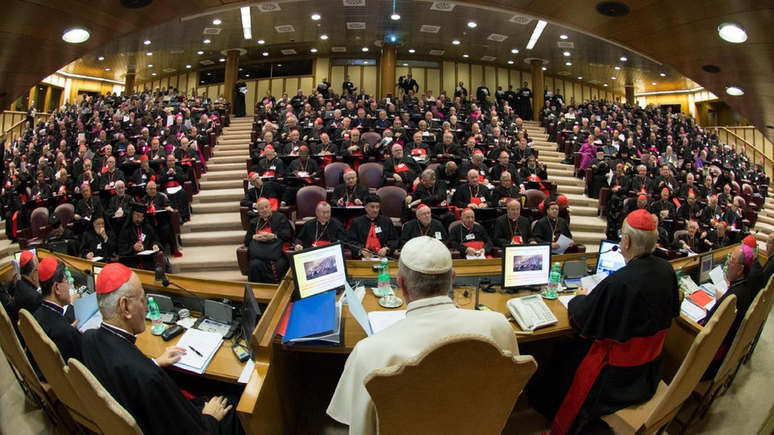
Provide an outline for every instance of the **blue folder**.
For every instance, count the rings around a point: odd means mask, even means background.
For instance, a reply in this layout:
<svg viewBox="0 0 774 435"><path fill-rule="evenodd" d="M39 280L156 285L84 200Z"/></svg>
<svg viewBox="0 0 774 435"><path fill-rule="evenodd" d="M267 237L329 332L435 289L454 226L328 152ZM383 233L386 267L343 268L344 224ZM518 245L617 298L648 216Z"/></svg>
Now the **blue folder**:
<svg viewBox="0 0 774 435"><path fill-rule="evenodd" d="M288 322L286 333L283 339L283 345L296 339L320 335L325 335L334 332L336 325L336 291L329 291L293 302Z"/></svg>

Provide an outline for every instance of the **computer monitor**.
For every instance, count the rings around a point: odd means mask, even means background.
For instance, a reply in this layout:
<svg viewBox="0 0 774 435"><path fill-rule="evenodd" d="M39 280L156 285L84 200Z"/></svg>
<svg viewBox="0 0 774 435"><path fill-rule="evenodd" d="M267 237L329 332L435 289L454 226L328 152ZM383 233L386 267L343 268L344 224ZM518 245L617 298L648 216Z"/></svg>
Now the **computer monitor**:
<svg viewBox="0 0 774 435"><path fill-rule="evenodd" d="M14 257L13 258L18 262L20 261L21 253L23 251L18 251L14 253ZM29 249L29 251L33 253L33 255L37 256L37 252L36 249Z"/></svg>
<svg viewBox="0 0 774 435"><path fill-rule="evenodd" d="M243 310L241 324L247 349L251 359L254 359L254 350L251 345L250 340L251 336L254 331L258 321L262 314L262 312L254 295L252 288L250 284L245 284L245 291L243 299Z"/></svg>
<svg viewBox="0 0 774 435"><path fill-rule="evenodd" d="M340 242L307 249L291 254L291 268L296 285L297 297L302 299L324 292L344 288L347 281L347 272L343 248Z"/></svg>
<svg viewBox="0 0 774 435"><path fill-rule="evenodd" d="M710 273L713 268L714 263L713 258L713 252L707 252L709 253L702 254L699 259L700 266L699 273L699 285L711 281Z"/></svg>
<svg viewBox="0 0 774 435"><path fill-rule="evenodd" d="M515 290L523 288L540 286L548 284L551 267L551 245L547 243L545 244L509 245L503 246L502 261L502 273L501 278L502 288L506 290Z"/></svg>
<svg viewBox="0 0 774 435"><path fill-rule="evenodd" d="M616 271L625 265L625 260L622 254L619 243L605 240L600 243L598 254L598 258L596 270L596 274L604 273L604 274L609 275Z"/></svg>
<svg viewBox="0 0 774 435"><path fill-rule="evenodd" d="M92 274L93 278L95 281L96 283L97 278L103 267L103 266L92 265Z"/></svg>

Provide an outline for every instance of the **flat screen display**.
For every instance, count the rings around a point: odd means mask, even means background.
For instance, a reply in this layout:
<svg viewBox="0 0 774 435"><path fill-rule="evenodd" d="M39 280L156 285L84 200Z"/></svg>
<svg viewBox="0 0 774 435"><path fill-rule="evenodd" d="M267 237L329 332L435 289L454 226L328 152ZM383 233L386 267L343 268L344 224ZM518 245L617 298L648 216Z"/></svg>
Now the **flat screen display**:
<svg viewBox="0 0 774 435"><path fill-rule="evenodd" d="M609 275L621 268L625 265L625 260L620 249L620 245L618 243L605 240L600 243L596 272L596 274L604 273L604 274Z"/></svg>
<svg viewBox="0 0 774 435"><path fill-rule="evenodd" d="M698 284L702 284L710 281L710 273L713 267L713 252L702 254L699 260L700 264L699 280Z"/></svg>
<svg viewBox="0 0 774 435"><path fill-rule="evenodd" d="M347 279L346 265L342 246L339 242L304 250L291 254L291 268L299 298L303 299L324 292L344 287Z"/></svg>
<svg viewBox="0 0 774 435"><path fill-rule="evenodd" d="M527 245L505 245L503 249L502 260L503 258L502 273L502 287L506 289L513 289L521 287L526 287L546 285L548 283L551 267L551 244L529 244Z"/></svg>
<svg viewBox="0 0 774 435"><path fill-rule="evenodd" d="M250 284L245 284L245 291L243 299L243 311L241 324L244 335L245 342L251 359L254 359L254 350L251 345L250 340L259 319L262 313L254 294Z"/></svg>

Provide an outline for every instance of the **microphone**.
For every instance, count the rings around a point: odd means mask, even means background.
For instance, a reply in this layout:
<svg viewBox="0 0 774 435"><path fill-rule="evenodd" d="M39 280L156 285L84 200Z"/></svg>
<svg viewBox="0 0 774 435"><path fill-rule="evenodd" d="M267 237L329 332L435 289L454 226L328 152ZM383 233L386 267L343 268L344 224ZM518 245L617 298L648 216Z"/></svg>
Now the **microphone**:
<svg viewBox="0 0 774 435"><path fill-rule="evenodd" d="M610 252L615 252L619 251L620 247L617 245L616 245L611 248L607 250L600 252L599 255L601 255Z"/></svg>
<svg viewBox="0 0 774 435"><path fill-rule="evenodd" d="M155 267L154 273L155 271L154 280L161 283L163 287L167 288L171 285L180 290L192 296L197 300L199 307L199 312L204 315L204 309L203 304L199 296L192 292L175 283L169 281L163 268L159 267Z"/></svg>
<svg viewBox="0 0 774 435"><path fill-rule="evenodd" d="M343 245L351 248L357 251L357 252L364 251L368 252L375 256L385 258L391 261L395 261L397 262L398 260L392 257L384 255L379 255L378 253L368 249L361 247L357 245L353 244L343 241L338 241Z"/></svg>

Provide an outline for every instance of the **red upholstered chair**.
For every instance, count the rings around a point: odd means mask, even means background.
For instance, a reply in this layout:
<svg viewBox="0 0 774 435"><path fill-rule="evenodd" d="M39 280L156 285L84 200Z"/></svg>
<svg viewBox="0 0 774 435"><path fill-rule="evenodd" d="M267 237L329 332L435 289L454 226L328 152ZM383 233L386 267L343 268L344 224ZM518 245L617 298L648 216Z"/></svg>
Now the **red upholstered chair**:
<svg viewBox="0 0 774 435"><path fill-rule="evenodd" d="M341 175L345 170L351 168L348 164L341 162L333 162L325 166L324 171L325 188L333 189L341 183L340 179Z"/></svg>
<svg viewBox="0 0 774 435"><path fill-rule="evenodd" d="M537 210L540 204L546 199L546 195L540 190L536 189L529 189L524 191L525 200L524 207L527 208Z"/></svg>
<svg viewBox="0 0 774 435"><path fill-rule="evenodd" d="M305 186L298 191L296 197L296 215L295 226L300 228L306 221L314 217L315 217L315 210L319 202L326 200L326 193L325 189L319 186Z"/></svg>
<svg viewBox="0 0 774 435"><path fill-rule="evenodd" d="M428 165L426 169L432 170L435 171L440 164L441 163L432 163Z"/></svg>
<svg viewBox="0 0 774 435"><path fill-rule="evenodd" d="M739 184L737 181L732 181L732 193L735 195L740 195L741 191Z"/></svg>
<svg viewBox="0 0 774 435"><path fill-rule="evenodd" d="M243 276L247 276L249 267L249 251L248 247L243 245L243 246L238 247L236 251L238 263L240 271Z"/></svg>
<svg viewBox="0 0 774 435"><path fill-rule="evenodd" d="M19 244L22 250L35 248L42 245L52 229L48 223L49 213L47 207L39 207L32 211L29 228L26 228L19 231Z"/></svg>
<svg viewBox="0 0 774 435"><path fill-rule="evenodd" d="M373 146L381 139L381 135L375 132L364 132L361 136L362 139L371 146Z"/></svg>
<svg viewBox="0 0 774 435"><path fill-rule="evenodd" d="M358 169L358 174L360 183L369 188L375 190L381 185L383 174L383 165L380 163L363 163Z"/></svg>
<svg viewBox="0 0 774 435"><path fill-rule="evenodd" d="M74 214L74 208L73 204L69 203L63 203L56 207L55 211L60 217L62 225L66 226L72 221Z"/></svg>
<svg viewBox="0 0 774 435"><path fill-rule="evenodd" d="M401 220L402 213L407 194L405 190L399 187L393 186L385 186L377 190L376 193L381 199L381 210L383 214L391 218L391 219L398 232L402 228Z"/></svg>

